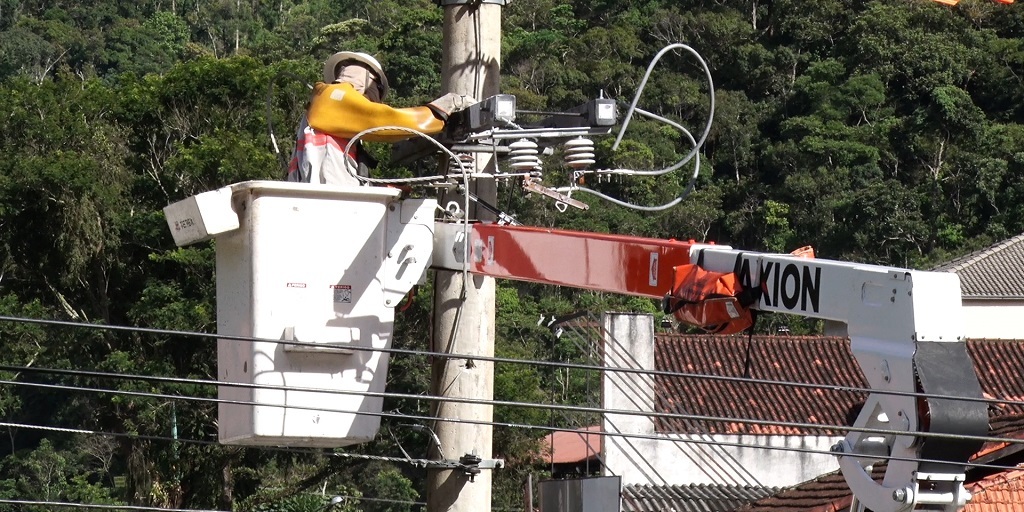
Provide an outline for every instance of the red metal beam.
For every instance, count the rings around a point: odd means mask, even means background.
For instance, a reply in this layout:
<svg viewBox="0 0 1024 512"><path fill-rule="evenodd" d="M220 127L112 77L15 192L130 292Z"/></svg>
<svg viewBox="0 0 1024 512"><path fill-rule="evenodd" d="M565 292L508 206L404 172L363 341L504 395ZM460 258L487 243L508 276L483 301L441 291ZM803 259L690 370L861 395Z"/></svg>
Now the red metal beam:
<svg viewBox="0 0 1024 512"><path fill-rule="evenodd" d="M469 272L500 278L574 287L630 295L661 298L672 289L673 266L689 263L689 251L694 242L689 242L519 226L506 226L478 223L470 226L471 252ZM454 253L446 232L455 232L450 226L446 231L439 226L437 232L441 245L435 252L435 266L458 271L462 266L443 255Z"/></svg>

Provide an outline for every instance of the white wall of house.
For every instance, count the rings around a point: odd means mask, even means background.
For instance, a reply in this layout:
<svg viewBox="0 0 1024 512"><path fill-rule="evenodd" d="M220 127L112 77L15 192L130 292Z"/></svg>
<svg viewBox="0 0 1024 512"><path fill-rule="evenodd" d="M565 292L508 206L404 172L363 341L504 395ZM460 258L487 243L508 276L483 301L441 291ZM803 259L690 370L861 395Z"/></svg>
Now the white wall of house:
<svg viewBox="0 0 1024 512"><path fill-rule="evenodd" d="M621 475L623 484L685 485L690 484L732 483L755 484L777 487L791 486L839 469L837 459L827 452L841 437L812 436L696 435L668 435L659 440L645 439L607 438L604 445L605 475ZM787 449L763 449L757 446Z"/></svg>
<svg viewBox="0 0 1024 512"><path fill-rule="evenodd" d="M653 374L605 370L602 380L602 408L624 413L605 413L601 431L627 436L605 436L602 448L603 474L621 476L623 484L681 485L690 484L730 484L790 486L838 469L838 463L828 450L841 438L818 436L689 435L662 435L655 431L654 417L649 415L655 408L655 386ZM654 371L654 320L650 315L608 313L603 318L603 354L605 367ZM761 446L789 449L785 450L757 448Z"/></svg>
<svg viewBox="0 0 1024 512"><path fill-rule="evenodd" d="M1024 339L1024 301L1018 300L1006 300L965 298L962 302L966 335L972 339Z"/></svg>

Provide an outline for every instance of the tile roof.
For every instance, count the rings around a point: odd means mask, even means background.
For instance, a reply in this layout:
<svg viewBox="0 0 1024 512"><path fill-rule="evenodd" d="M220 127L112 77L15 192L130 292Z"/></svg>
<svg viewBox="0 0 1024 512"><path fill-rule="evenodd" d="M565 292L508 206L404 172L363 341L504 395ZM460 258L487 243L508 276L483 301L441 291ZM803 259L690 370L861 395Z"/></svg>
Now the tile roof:
<svg viewBox="0 0 1024 512"><path fill-rule="evenodd" d="M736 509L736 512L843 512L848 511L852 502L852 494L841 473L837 471L823 475L804 483L784 490L776 494L749 503ZM880 481L884 475L885 465L879 464L873 468L872 476L876 481Z"/></svg>
<svg viewBox="0 0 1024 512"><path fill-rule="evenodd" d="M657 335L655 356L657 369L691 376L657 376L658 410L700 415L833 425L848 424L844 412L863 399L863 393L743 382L736 380L713 380L697 377L703 375L824 384L854 388L867 387L845 337ZM743 512L845 512L853 499L841 473L835 472L732 509L717 508L726 498L697 499L701 486L675 486L668 488L636 485L629 495L633 508L627 508L627 493L623 490L623 510L641 512L664 510L667 503L679 511L715 512L722 509ZM986 397L1015 402L990 406L990 436L1024 439L1024 372L1020 372L1024 354L1024 340L968 340L968 349ZM976 495L963 512L1024 512L1024 468L993 474L970 483L969 490ZM655 420L658 431L717 433L799 434L842 434L828 429L797 428L672 418ZM975 460L992 460L1023 445L1003 443L987 443ZM881 479L885 465L875 467L875 474ZM579 433L562 433L581 441ZM556 455L562 449L556 440Z"/></svg>
<svg viewBox="0 0 1024 512"><path fill-rule="evenodd" d="M603 435L588 433L601 431L601 426L590 426L572 432L566 431L556 431L542 439L542 448L545 462L552 464L575 463L599 457L602 449Z"/></svg>
<svg viewBox="0 0 1024 512"><path fill-rule="evenodd" d="M938 266L933 270L953 272L960 276L962 295L969 298L1016 299L1024 299L1024 238L1022 234L997 243L991 246Z"/></svg>
<svg viewBox="0 0 1024 512"><path fill-rule="evenodd" d="M848 339L840 337L659 335L656 341L655 357L657 370L687 374L691 376L656 376L658 411L698 416L749 419L755 423L727 422L698 419L655 418L656 430L661 432L732 434L815 435L845 435L840 431L824 427L830 425L848 425L847 412L855 405L864 401L865 394L860 392L810 387L795 387L777 384L742 382L746 378L793 383L821 384L838 388L866 388L867 384L851 352ZM1007 340L969 340L968 345L982 388L989 396L1004 400L1024 401L1024 376L1020 370L1024 355L1024 342ZM993 406L992 416L1024 412L1022 403ZM822 428L781 426L764 423L772 421L818 425ZM740 378L735 380L710 380L705 375Z"/></svg>
<svg viewBox="0 0 1024 512"><path fill-rule="evenodd" d="M994 405L990 415L994 416L1008 414L1024 413L1024 372L1021 371L1024 364L1024 340L981 340L968 340L967 345L970 354L983 391L993 398L1015 402L1017 403Z"/></svg>
<svg viewBox="0 0 1024 512"><path fill-rule="evenodd" d="M992 475L969 486L973 496L963 512L1024 512L1024 468L1019 467L1015 469L1003 471Z"/></svg>
<svg viewBox="0 0 1024 512"><path fill-rule="evenodd" d="M1008 414L997 408L989 408L993 413L998 415L990 417L988 436L1012 439L1024 439L1024 415L1019 412L1012 412ZM1024 449L1024 444L1009 442L986 442L975 456L973 460L978 463L987 463L991 461Z"/></svg>
<svg viewBox="0 0 1024 512"><path fill-rule="evenodd" d="M701 376L706 375L863 388L868 386L853 358L847 338L836 337L661 335L656 340L655 359L656 369ZM775 421L824 425L846 425L849 408L867 398L864 393L816 388L796 388L784 385L715 380L698 377L658 376L655 380L658 387L658 411L702 416L739 418L760 421ZM800 434L843 435L833 430L784 427L765 424L667 418L656 418L655 422L658 432L732 434Z"/></svg>
<svg viewBox="0 0 1024 512"><path fill-rule="evenodd" d="M987 397L1018 402L990 406L990 436L1024 439L1024 376L1020 370L1024 355L1024 341L992 340L969 340L967 346L984 393ZM841 474L835 471L739 508L736 512L838 512L848 510L853 497ZM963 512L1024 512L1024 469L996 473L972 482L967 488L976 495ZM805 362L781 361L770 366L780 371L773 379L807 382L817 378L801 379L794 372L801 371L809 361L814 362L825 354L832 358L830 364L843 368L855 365L848 341L842 338L809 338L801 340L788 339L789 358ZM777 409L780 416L799 417L806 404L791 408L786 404L815 400L815 408L837 405L836 399L823 394L803 394L781 400L767 397L757 402L767 411ZM997 460L999 454L1019 450L1021 445L1005 443L987 443L977 455L977 461ZM732 347L733 353L719 354L719 358L738 357L740 347ZM884 463L875 467L875 476L880 479L885 467ZM751 351L752 355L759 353L756 336ZM690 342L700 345L709 340L696 339ZM760 370L752 363L751 376ZM852 381L839 384L860 386ZM739 383L722 383L741 387ZM773 407L770 402L783 405ZM772 340L760 340L766 344ZM673 347L678 350L686 347ZM759 413L756 407L752 411Z"/></svg>
<svg viewBox="0 0 1024 512"><path fill-rule="evenodd" d="M857 392L714 380L696 376L745 377L775 381L823 384L853 388L867 387L850 349L848 339L839 337L758 336L659 335L655 351L656 369L694 376L656 376L658 411L709 417L721 417L827 425L847 425L846 411L864 399L864 394ZM987 396L1019 403L992 405L993 429L1004 427L1007 433L1024 429L1024 373L1020 370L1024 357L1024 341L996 340L968 340L968 348L982 387ZM672 418L655 418L656 431L679 433L811 435L844 435L835 429L782 427L773 425ZM581 434L566 432L557 432L544 439L542 446L547 452L554 439L556 463L585 461L586 447ZM589 434L590 444L599 452L603 436Z"/></svg>
<svg viewBox="0 0 1024 512"><path fill-rule="evenodd" d="M666 511L685 512L730 512L745 504L772 495L780 490L775 488L748 486L699 484L695 485L654 486L650 485L625 485L622 490L622 512L662 512Z"/></svg>
<svg viewBox="0 0 1024 512"><path fill-rule="evenodd" d="M838 470L770 496L753 501L736 509L735 512L839 512L848 510L852 501L852 494ZM974 495L961 512L1024 512L1024 468L1018 467L980 477L971 481L970 469L968 473L968 483L964 486ZM872 476L879 482L884 474L885 464L876 466Z"/></svg>

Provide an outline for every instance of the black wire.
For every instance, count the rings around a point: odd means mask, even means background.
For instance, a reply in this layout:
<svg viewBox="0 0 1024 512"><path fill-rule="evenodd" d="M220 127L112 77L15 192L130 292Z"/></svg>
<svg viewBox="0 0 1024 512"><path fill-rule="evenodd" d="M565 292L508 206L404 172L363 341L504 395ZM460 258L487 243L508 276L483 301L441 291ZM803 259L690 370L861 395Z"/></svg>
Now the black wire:
<svg viewBox="0 0 1024 512"><path fill-rule="evenodd" d="M238 448L233 445L226 445L213 441L174 437L97 431L85 429L4 422L0 422L0 427L31 429L57 433L102 436L149 441L156 441L228 448ZM313 449L292 448L268 446L249 446L248 448L285 453L321 456L331 458L342 458L365 459L398 463L408 463L418 467L425 467L432 461L424 459L414 459L407 457L392 457L340 452L330 452ZM48 501L34 501L14 499L0 499L0 504L10 504L75 508L152 511L189 512L219 512L214 510L152 507L124 505L94 504ZM426 502L419 502L360 496L337 495L345 500L377 502L426 506ZM512 512L518 509L500 508L491 509Z"/></svg>
<svg viewBox="0 0 1024 512"><path fill-rule="evenodd" d="M266 404L250 401L210 398L96 388L90 388L53 384L35 383L0 380L0 385L4 384L70 391L82 391L144 397L224 404L266 407L286 407L298 410L311 410L323 412L333 412L354 413L353 411L337 410L308 406L286 406L278 404ZM596 435L625 438L724 446L753 449L788 451L801 453L837 455L830 451L790 447L750 445L744 443L669 437L656 435L600 432L592 432ZM555 432L579 432L572 429L526 424L450 418L394 413L359 411L358 414L385 418L399 418L405 420L417 420L539 430ZM937 433L909 433L902 431L842 427L840 429L863 432L891 433L895 435L923 437L934 437L963 440L983 440L996 443L1015 444L1024 444L1024 439L1017 439ZM893 460L924 463L949 464L951 461L917 458L875 455L867 455L873 460ZM965 466L1007 469L1007 467L981 464L964 463ZM855 452L844 456L858 456Z"/></svg>
<svg viewBox="0 0 1024 512"><path fill-rule="evenodd" d="M174 512L221 512L216 510L198 509L189 509L154 507L124 505L94 504L48 501L37 501L10 499L0 499L0 504L7 504L72 508L104 509L109 510L153 511ZM383 503L413 505L421 508L427 506L426 502L378 498L361 496L335 495L344 500L377 502ZM492 507L491 510L517 512L519 509Z"/></svg>
<svg viewBox="0 0 1024 512"><path fill-rule="evenodd" d="M40 324L122 331L227 339L319 346L315 343L290 342L257 338L120 326L111 326L62 321L0 316L0 320ZM271 407L286 407L280 405L251 402L124 391L5 381L0 380L0 384L22 385L70 390L100 392L171 399L204 401L208 402ZM946 438L964 440L980 440L1001 443L1020 443L1024 440L925 432L908 433L903 431L837 426L827 426L836 431L853 431L886 435ZM569 429L508 423L415 416L400 414L364 412L368 416L391 417L532 429L562 431L574 431ZM747 422L764 425L790 426L804 428L823 428L823 425L815 424L736 419L694 415L674 415L667 413L651 413L647 415L665 415L671 417L709 421L722 421ZM695 378L749 382L756 381L765 384L785 385L793 384L799 387L832 388L848 391L860 389L846 386L815 386L802 383L790 383L752 379L699 375L691 375ZM811 453L831 453L817 450L782 447L768 447L730 443L678 439L674 441L701 444L711 444L751 448L774 449ZM689 375L671 372L645 371L640 372L629 369L604 368L568 363L554 363L550 366L602 370L617 370L631 373L660 374L674 376ZM376 349L360 347L349 348L434 356L463 358L467 356L420 351L393 349ZM381 393L380 396L406 396L413 399L427 399L457 401L472 403L494 404L494 401L430 397L423 395L405 395ZM544 361L526 361L503 358L493 358L473 356L477 359L499 362L538 364L543 365ZM244 387L259 387L260 385L251 384L206 382L198 381L205 384ZM559 405L560 409L603 413L603 410ZM667 440L661 436L651 436L639 434L625 434L621 437L636 437L644 439ZM960 398L907 392L890 392L890 394L920 396L936 396L956 399ZM505 405L531 407L552 407L548 405L509 402ZM306 409L332 412L323 408L289 406L295 409ZM980 401L1002 403L1014 403L1014 401L1003 401L988 399L976 399ZM140 377L142 379L175 379L164 377ZM126 378L121 374L110 374L114 378ZM364 394L360 392L338 392L355 395ZM637 414L637 411L622 411L623 414ZM20 371L29 371L34 369L18 367ZM612 435L602 432L597 435ZM178 382L188 382L187 378Z"/></svg>
<svg viewBox="0 0 1024 512"><path fill-rule="evenodd" d="M708 447L708 450L701 449L692 454L686 453L682 446L676 445L683 455L696 465L703 472L713 479L717 477L720 481L733 480L744 485L763 486L749 471L724 449L714 446ZM613 337L609 337L608 343L613 345L612 350L605 346L605 357L609 357L608 362L620 366L624 363L640 367L639 361L626 348L622 343ZM583 316L589 321L593 320L586 311L554 321L551 326L563 325L581 338L588 341L588 336L584 333L579 332L580 325L574 325L571 321ZM641 407L634 396L627 393L622 389L622 385L629 386L628 382L618 382L609 375L607 380L619 390L622 396L626 398L640 411ZM655 399L665 399L665 394L654 383L650 382ZM709 461L709 464L701 464L695 457ZM704 465L711 466L718 469L706 469ZM614 361L610 356L614 356L620 361ZM596 356L591 355L591 360L596 360ZM708 471L713 471L715 475L708 474ZM723 463L718 460L727 461ZM727 462L732 460L733 464Z"/></svg>
<svg viewBox="0 0 1024 512"><path fill-rule="evenodd" d="M72 434L105 436L142 441L163 441L167 442L231 448L236 448L241 445L227 445L216 441L152 435L110 432L75 428L6 422L0 421L0 427L31 429L50 432ZM344 458L370 460L388 462L400 462L407 463L417 466L426 466L429 460L425 459L415 459L408 457L382 456L343 452L330 452L314 449L307 449L292 447L262 446L242 446L248 448L257 448L262 450L293 454L322 456L330 458Z"/></svg>
<svg viewBox="0 0 1024 512"><path fill-rule="evenodd" d="M817 390L858 393L978 402L993 405L1024 406L1024 400L961 396L909 391L875 389L841 385L784 381L680 372L598 366L564 362L526 360L489 356L447 353L433 351L390 348L362 347L354 346L344 346L346 350L432 357L447 359L472 359L485 362L530 365L536 367L563 368L679 378L748 384L771 385ZM68 327L163 335L250 342L261 342L323 348L323 343L291 341L233 335L126 326L91 324L87 323L0 315L0 321L5 321Z"/></svg>
<svg viewBox="0 0 1024 512"><path fill-rule="evenodd" d="M693 420L698 421L746 423L757 425L768 425L827 430L854 431L883 435L906 435L905 431L873 429L862 429L854 427L837 427L832 425L738 418L630 410L626 410L559 404L542 404L527 402L451 397L431 395L349 390L339 390L281 385L230 382L172 377L135 375L120 373L110 373L94 371L0 365L0 370L5 371L32 373L42 373L125 380L134 380L172 384L187 384L282 391L323 393L328 394L445 402L552 410L583 413L608 414ZM319 407L309 407L308 410L323 410L329 412L351 412L353 411L324 409ZM0 384L6 383L31 385L36 383L0 380ZM281 404L257 404L266 406L284 408L297 407ZM181 395L167 395L174 397L186 398ZM922 433L926 435L941 435L939 434ZM126 393L137 393L133 391L122 391Z"/></svg>
<svg viewBox="0 0 1024 512"><path fill-rule="evenodd" d="M380 502L396 504L405 504L423 507L428 505L426 502L412 501L365 497L345 496L339 496L345 499L350 499L356 501L363 501ZM500 509L503 510L517 510L515 509Z"/></svg>
<svg viewBox="0 0 1024 512"><path fill-rule="evenodd" d="M100 504L91 504L48 501L36 501L9 499L0 499L0 504L24 505L53 507L72 508L102 509L107 510L151 511L178 512L219 512L215 510L201 509L191 509L169 508L141 506Z"/></svg>
<svg viewBox="0 0 1024 512"><path fill-rule="evenodd" d="M488 399L449 397L432 395L348 390L338 390L281 385L242 383L173 377L136 375L120 373L110 373L93 371L0 365L0 370L31 373L44 373L126 380L135 380L174 384L188 384L297 392L306 392L379 398L389 398L511 407L515 407L597 414L611 414L657 418L773 426L807 429L834 430L842 432L857 432L879 435L907 435L962 440L980 440L988 442L1009 442L1003 438L927 432L908 433L902 430L844 426L824 424L743 418L649 411L627 410L559 404L546 404ZM270 407L288 408L297 406L253 402L252 404ZM331 412L350 412L354 411L309 407L305 409ZM0 384L20 384L31 385L36 383L0 380ZM138 393L133 391L114 390L115 393ZM166 395L173 397L186 398L181 395ZM95 388L75 388L91 390ZM1024 440L1018 441L1024 445Z"/></svg>

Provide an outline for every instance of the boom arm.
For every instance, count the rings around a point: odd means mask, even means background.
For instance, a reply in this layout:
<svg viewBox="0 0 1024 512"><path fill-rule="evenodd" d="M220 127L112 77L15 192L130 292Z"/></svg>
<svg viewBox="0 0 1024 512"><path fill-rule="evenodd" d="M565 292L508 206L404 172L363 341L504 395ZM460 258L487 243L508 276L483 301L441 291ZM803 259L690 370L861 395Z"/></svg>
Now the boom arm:
<svg viewBox="0 0 1024 512"><path fill-rule="evenodd" d="M754 309L800 315L846 323L854 355L873 390L846 439L834 447L842 472L861 507L878 512L897 512L924 505L931 509L956 511L971 497L964 488L964 465L980 447L980 441L957 438L987 434L987 407L983 402L912 396L916 393L981 399L982 393L964 343L959 278L951 273L928 272L782 255L735 251L728 247L634 237L490 224L436 224L434 266L496 277L659 298L671 292L673 267L689 263L698 250L704 250L703 266L709 271L732 272L737 268L745 287L761 287L762 295ZM871 478L871 465L888 461L884 479L878 483ZM917 433L950 434L942 437L920 437ZM875 429L875 434L856 430ZM893 434L880 436L878 429ZM464 267L464 253L470 256Z"/></svg>

